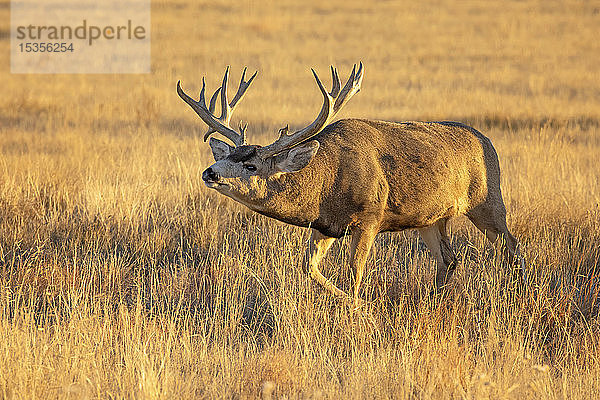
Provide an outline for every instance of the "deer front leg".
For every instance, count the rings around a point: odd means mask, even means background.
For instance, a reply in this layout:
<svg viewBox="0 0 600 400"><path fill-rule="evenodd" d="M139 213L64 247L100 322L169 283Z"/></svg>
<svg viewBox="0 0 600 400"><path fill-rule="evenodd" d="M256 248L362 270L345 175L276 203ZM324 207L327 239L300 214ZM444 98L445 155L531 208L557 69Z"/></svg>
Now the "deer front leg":
<svg viewBox="0 0 600 400"><path fill-rule="evenodd" d="M360 286L364 273L366 261L369 254L376 235L377 235L377 231L373 229L356 229L352 234L352 239L350 253L352 269L355 271L354 300L355 307L360 303L359 294Z"/></svg>
<svg viewBox="0 0 600 400"><path fill-rule="evenodd" d="M319 231L312 229L311 237L308 252L309 275L327 290L336 296L345 298L349 297L345 293L333 284L330 280L323 276L319 269L319 265L322 259L335 240L335 238L329 237L322 234Z"/></svg>

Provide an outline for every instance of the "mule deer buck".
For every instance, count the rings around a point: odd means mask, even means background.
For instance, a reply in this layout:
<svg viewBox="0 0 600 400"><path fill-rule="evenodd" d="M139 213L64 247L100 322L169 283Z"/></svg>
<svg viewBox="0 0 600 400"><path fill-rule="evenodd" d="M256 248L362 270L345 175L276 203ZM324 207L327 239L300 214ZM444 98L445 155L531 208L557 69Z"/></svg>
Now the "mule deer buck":
<svg viewBox="0 0 600 400"><path fill-rule="evenodd" d="M256 76L256 72L246 81L244 69L237 92L231 102L227 101L228 66L221 85L213 94L207 107L205 99L205 82L203 77L199 101L194 100L184 92L178 81L177 92L208 126L204 139L217 132L229 139L233 145L211 137L209 143L216 162L201 174L205 185L261 214L291 224L312 229L308 253L308 270L311 276L334 295L348 297L319 271L319 263L336 238L351 234L351 265L355 274L353 296L357 302L366 261L376 235L381 232L416 228L438 264L435 285L440 290L453 273L456 263L450 244L447 225L450 218L465 214L492 243L502 238L502 252L511 265L519 258L516 240L507 228L505 207L500 190L500 172L497 154L489 139L475 129L457 122L389 122L359 119L344 119L332 123L335 116L360 89L364 70L361 62L357 70L355 65L345 85L341 86L337 70L331 66L333 85L328 93L316 73L312 71L323 98L322 109L311 124L291 134L287 126L279 131L279 138L265 147L246 144L247 123L236 131L229 126L232 114ZM217 99L220 93L221 116L217 117L215 111Z"/></svg>

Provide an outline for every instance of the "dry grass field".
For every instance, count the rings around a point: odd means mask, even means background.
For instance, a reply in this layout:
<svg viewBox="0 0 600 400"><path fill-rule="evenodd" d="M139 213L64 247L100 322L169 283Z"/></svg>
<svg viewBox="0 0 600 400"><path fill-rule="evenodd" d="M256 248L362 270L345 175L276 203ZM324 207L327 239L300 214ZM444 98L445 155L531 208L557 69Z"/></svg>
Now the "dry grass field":
<svg viewBox="0 0 600 400"><path fill-rule="evenodd" d="M2 59L0 109L0 398L254 398L271 394L273 398L440 398L591 399L600 396L600 74L600 3L592 1L416 2L327 1L152 1L152 74L145 75L10 75L8 57ZM212 91L229 64L235 79L245 65L261 72L233 118L250 122L250 140L262 145L275 138L280 126L300 127L314 118L322 101L309 69L314 66L327 81L328 64L336 64L343 76L361 59L366 68L362 91L349 103L340 116L398 120L460 120L490 136L499 154L509 227L522 243L530 278L527 287L513 283L493 247L463 218L452 222L453 246L461 262L446 296L429 297L434 260L414 232L379 235L370 258L363 295L367 304L356 311L332 298L308 277L301 262L309 231L262 217L204 187L199 175L213 161L208 147L201 139L206 127L176 95L175 85L180 78L186 90L196 94L204 74ZM344 289L352 286L347 239L333 246L323 271ZM9 55L9 2L0 2L0 50Z"/></svg>

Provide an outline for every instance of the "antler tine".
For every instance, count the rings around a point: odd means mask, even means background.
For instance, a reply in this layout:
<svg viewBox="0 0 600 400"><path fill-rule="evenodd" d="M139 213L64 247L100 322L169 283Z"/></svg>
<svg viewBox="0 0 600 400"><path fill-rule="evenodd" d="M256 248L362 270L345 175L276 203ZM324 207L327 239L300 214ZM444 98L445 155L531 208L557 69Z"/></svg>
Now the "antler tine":
<svg viewBox="0 0 600 400"><path fill-rule="evenodd" d="M246 136L246 131L248 127L248 123L247 122L244 126L243 124L241 120L240 119L239 126L240 133L241 139L241 143L245 144L246 142L245 138Z"/></svg>
<svg viewBox="0 0 600 400"><path fill-rule="evenodd" d="M224 124L228 125L231 117L231 110L228 103L227 98L227 88L229 72L229 66L227 66L223 79L221 87L221 117L219 118Z"/></svg>
<svg viewBox="0 0 600 400"><path fill-rule="evenodd" d="M339 77L337 71L337 69L332 66L331 65L332 79L332 83L333 81L332 88L330 94L334 99L338 96L340 89L341 86Z"/></svg>
<svg viewBox="0 0 600 400"><path fill-rule="evenodd" d="M211 97L209 105L209 112L214 115L216 104L217 97L220 91L221 91L221 87L220 87L218 88L217 88Z"/></svg>
<svg viewBox="0 0 600 400"><path fill-rule="evenodd" d="M199 96L199 102L198 100L197 104L203 106L203 108L206 108L205 96L205 92L206 86L205 79L203 76L202 81L202 87ZM179 86L179 81L178 84Z"/></svg>
<svg viewBox="0 0 600 400"><path fill-rule="evenodd" d="M287 134L289 130L289 124L286 124L286 126L279 129L279 136L281 137L287 135Z"/></svg>
<svg viewBox="0 0 600 400"><path fill-rule="evenodd" d="M231 109L235 109L236 105L244 96L248 88L254 79L257 75L258 71L253 74L248 81L244 81L245 75L248 67L245 67L242 73L239 86L237 91L233 99L229 104Z"/></svg>
<svg viewBox="0 0 600 400"><path fill-rule="evenodd" d="M199 105L206 109L205 96L205 92L206 86L205 79L203 76L202 81L202 87L199 96ZM211 97L209 104L209 110L208 108L210 114L214 114L216 99L217 95L220 90L219 87ZM217 131L210 126L209 127L203 138L205 142L210 135Z"/></svg>
<svg viewBox="0 0 600 400"><path fill-rule="evenodd" d="M345 96L345 95L349 93L353 85L354 80L356 73L356 66L354 63L352 71L347 81L344 86L340 92L340 96L336 99L336 104L333 106L340 104L340 100L344 100Z"/></svg>
<svg viewBox="0 0 600 400"><path fill-rule="evenodd" d="M356 71L356 65L353 66L353 70L344 87L340 92L338 97L334 105L334 112L337 113L345 104L352 96L360 90L360 86L362 82L363 71L363 67L362 62L360 62L358 71Z"/></svg>
<svg viewBox="0 0 600 400"><path fill-rule="evenodd" d="M220 87L215 90L215 91L211 97L209 104L209 112L214 116L216 105L216 103L217 97L221 89L221 87ZM210 126L204 136L204 141L206 141L209 136L213 133L217 131L212 128Z"/></svg>
<svg viewBox="0 0 600 400"><path fill-rule="evenodd" d="M340 81L337 71L333 66L331 67L332 81L332 89L330 93L327 92L314 69L311 69L317 84L323 96L323 105L317 117L311 124L300 130L288 136L286 129L281 129L279 138L273 143L258 150L262 158L266 158L272 156L292 147L318 134L322 129L328 125L337 113L350 99L355 94L359 91L362 80L363 72L363 67L361 62L357 71L355 65L343 89L340 90Z"/></svg>
<svg viewBox="0 0 600 400"><path fill-rule="evenodd" d="M332 96L327 92L319 78L315 70L311 68L311 70L313 74L318 86L322 93L325 99L325 101L330 102L331 99L332 101Z"/></svg>
<svg viewBox="0 0 600 400"><path fill-rule="evenodd" d="M205 142L214 131L220 133L232 141L236 147L245 144L245 136L247 124L242 128L240 124L240 134L228 126L234 109L236 105L242 98L253 80L256 76L257 72L247 81L244 80L246 68L242 75L242 79L236 95L231 103L227 104L227 87L229 71L229 65L226 69L221 86L212 94L208 108L206 105L205 95L206 85L204 77L202 79L202 87L198 101L194 100L182 90L180 80L177 84L177 93L198 115L208 126L208 130L203 137ZM214 116L218 94L221 93L221 115L218 119Z"/></svg>

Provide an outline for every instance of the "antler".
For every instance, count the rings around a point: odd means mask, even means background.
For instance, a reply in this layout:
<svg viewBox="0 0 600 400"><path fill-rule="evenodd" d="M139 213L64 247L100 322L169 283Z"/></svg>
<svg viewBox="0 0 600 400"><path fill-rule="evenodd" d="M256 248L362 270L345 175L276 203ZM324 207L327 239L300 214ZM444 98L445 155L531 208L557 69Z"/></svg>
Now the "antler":
<svg viewBox="0 0 600 400"><path fill-rule="evenodd" d="M205 80L203 76L202 81L202 87L198 101L194 100L183 91L179 80L177 84L177 93L198 115L208 126L209 128L204 137L205 142L214 131L220 133L232 141L235 146L240 146L245 144L245 133L247 128L247 124L243 127L240 121L239 133L232 129L229 125L230 120L237 104L244 96L248 88L258 73L256 72L252 75L248 81L244 81L247 68L244 68L238 89L232 101L228 104L227 97L227 87L229 71L229 65L226 69L221 86L215 91L211 97L208 108L207 109L205 98ZM214 115L217 97L220 92L221 96L221 116L218 118Z"/></svg>
<svg viewBox="0 0 600 400"><path fill-rule="evenodd" d="M341 86L336 67L331 66L332 82L332 90L328 93L324 87L314 69L311 70L324 99L322 107L317 117L311 124L300 130L292 134L288 135L288 128L281 129L279 138L273 143L258 150L262 158L266 158L275 155L300 143L317 134L332 121L335 116L339 111L350 99L355 94L360 90L363 74L363 66L361 61L357 71L355 65L344 87L340 90Z"/></svg>

